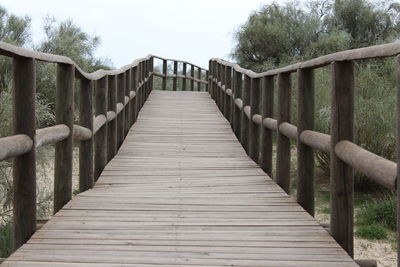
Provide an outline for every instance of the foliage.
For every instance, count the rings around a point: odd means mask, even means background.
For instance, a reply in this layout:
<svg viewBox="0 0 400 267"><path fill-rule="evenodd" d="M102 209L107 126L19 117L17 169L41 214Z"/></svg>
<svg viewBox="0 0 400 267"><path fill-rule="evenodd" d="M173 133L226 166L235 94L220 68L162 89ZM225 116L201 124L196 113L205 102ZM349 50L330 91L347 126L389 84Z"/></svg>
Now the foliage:
<svg viewBox="0 0 400 267"><path fill-rule="evenodd" d="M381 240L387 238L387 233L386 231L381 225L377 224L374 224L370 225L365 225L358 227L356 231L355 230L355 235L359 237L371 240Z"/></svg>
<svg viewBox="0 0 400 267"><path fill-rule="evenodd" d="M266 5L251 14L246 22L237 30L235 36L236 44L231 55L243 66L258 71L262 71L283 66L288 64L338 51L394 41L400 38L400 4L390 1L381 2L365 0L312 0L307 2L305 7L296 2L291 2L281 5L277 2ZM355 143L370 151L390 160L395 160L395 103L396 87L395 68L393 59L380 59L356 62L355 91ZM329 67L315 69L315 130L321 132L330 134L331 76ZM328 154L321 152L316 152L317 165L328 177L330 159ZM356 189L363 189L376 188L376 184L368 180L362 175L357 172L355 182ZM292 121L296 124L296 90L292 92ZM294 79L292 88L296 87Z"/></svg>
<svg viewBox="0 0 400 267"><path fill-rule="evenodd" d="M357 213L356 220L357 225L362 225L366 226L378 223L383 225L391 230L396 231L396 201L393 197L379 202L371 203L366 205Z"/></svg>

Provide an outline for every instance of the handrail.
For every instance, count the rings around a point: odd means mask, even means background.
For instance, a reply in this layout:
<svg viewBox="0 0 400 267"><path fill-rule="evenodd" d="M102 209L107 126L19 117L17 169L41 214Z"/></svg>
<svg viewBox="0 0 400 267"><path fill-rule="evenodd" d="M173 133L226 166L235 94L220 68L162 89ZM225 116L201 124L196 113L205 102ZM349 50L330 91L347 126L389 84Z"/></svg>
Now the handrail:
<svg viewBox="0 0 400 267"><path fill-rule="evenodd" d="M283 67L259 73L243 68L237 64L214 58L209 61L209 93L232 126L234 132L251 158L257 163L272 177L273 132L277 132L276 139L277 152L276 161L276 182L289 194L290 182L290 166L291 142L297 142L298 173L297 202L312 215L314 215L314 149L330 153L331 163L331 234L348 253L353 257L353 215L353 169L357 170L376 182L392 190L397 190L400 196L400 189L397 185L397 177L400 177L400 170L396 163L374 154L353 143L354 99L354 65L352 61L396 56L399 72L400 70L400 42L337 52ZM314 70L331 64L332 72L332 104L331 131L330 135L314 131ZM291 76L292 72L297 72L297 108L298 126L290 123L291 105ZM278 86L278 114L274 120L273 114L275 79ZM398 108L397 116L400 116L400 97L397 102ZM400 95L400 71L398 81L398 98ZM398 144L400 144L400 124L398 130ZM400 207L400 199L397 206ZM397 221L400 222L400 214Z"/></svg>
<svg viewBox="0 0 400 267"><path fill-rule="evenodd" d="M69 57L34 51L8 44L0 41L0 55L13 58L14 122L14 135L0 138L0 161L13 158L14 200L13 204L14 222L14 250L25 243L36 230L36 159L35 154L37 148L47 145L55 145L54 213L62 208L72 197L72 174L73 140L79 140L79 188L80 192L90 189L99 176L105 166L116 154L131 127L136 121L139 112L153 89L153 77L160 74L154 73L154 58L162 59L166 65L168 59L151 55L135 60L130 64L114 70L100 70L90 73L85 72ZM36 130L34 98L35 100L36 61L43 61L57 64L56 84L55 125ZM172 77L164 71L162 80L165 84L167 78L173 78L175 86L177 78L191 81L191 90L194 90L194 83L197 83L197 90L201 91L201 84L208 90L208 71L185 61L172 60L175 66L182 61L185 71L187 64L191 65L191 76L176 74ZM79 80L80 91L79 124L74 124L74 98L73 93L75 79ZM195 68L197 68L197 77L195 77Z"/></svg>

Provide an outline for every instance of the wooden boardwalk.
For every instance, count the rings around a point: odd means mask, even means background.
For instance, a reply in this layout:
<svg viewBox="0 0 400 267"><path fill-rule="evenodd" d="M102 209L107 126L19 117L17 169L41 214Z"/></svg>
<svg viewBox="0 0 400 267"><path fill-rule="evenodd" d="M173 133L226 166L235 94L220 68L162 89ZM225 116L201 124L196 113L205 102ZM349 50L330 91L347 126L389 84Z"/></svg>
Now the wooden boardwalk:
<svg viewBox="0 0 400 267"><path fill-rule="evenodd" d="M6 260L1 266L205 266L358 266L320 225L278 186L248 157L231 130L230 126L206 92L187 92L153 91L141 112L137 122L131 129L117 155L106 167L94 188L76 196L24 245Z"/></svg>

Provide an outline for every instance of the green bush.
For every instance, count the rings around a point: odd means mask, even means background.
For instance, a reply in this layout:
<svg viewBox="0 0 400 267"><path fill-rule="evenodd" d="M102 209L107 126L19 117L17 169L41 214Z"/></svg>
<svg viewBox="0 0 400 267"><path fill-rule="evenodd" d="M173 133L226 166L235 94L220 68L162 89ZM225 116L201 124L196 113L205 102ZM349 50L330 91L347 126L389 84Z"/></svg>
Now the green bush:
<svg viewBox="0 0 400 267"><path fill-rule="evenodd" d="M378 223L383 225L391 230L396 231L396 199L388 199L382 201L370 204L365 205L358 213L356 217L356 224L361 226L365 226L374 224Z"/></svg>
<svg viewBox="0 0 400 267"><path fill-rule="evenodd" d="M373 240L379 240L387 238L387 233L385 229L381 225L375 224L371 224L373 225L369 225L361 226L356 230L355 235L362 238Z"/></svg>
<svg viewBox="0 0 400 267"><path fill-rule="evenodd" d="M2 223L4 224L0 225L0 257L5 258L3 257L8 257L11 253L12 243L11 245L12 239L12 226L10 222L6 223Z"/></svg>

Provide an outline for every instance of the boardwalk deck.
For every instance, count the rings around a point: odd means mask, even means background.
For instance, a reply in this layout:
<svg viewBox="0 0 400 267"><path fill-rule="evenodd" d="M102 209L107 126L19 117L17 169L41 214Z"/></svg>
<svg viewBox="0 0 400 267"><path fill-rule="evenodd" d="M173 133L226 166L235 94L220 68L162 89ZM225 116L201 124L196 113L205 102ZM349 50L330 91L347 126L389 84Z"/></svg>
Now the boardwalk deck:
<svg viewBox="0 0 400 267"><path fill-rule="evenodd" d="M1 266L209 266L358 266L318 223L268 177L246 154L232 132L228 124L206 92L189 92L153 91L141 112L138 121L130 131L117 155L106 167L94 188L76 196L24 245Z"/></svg>

